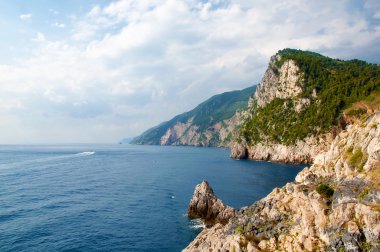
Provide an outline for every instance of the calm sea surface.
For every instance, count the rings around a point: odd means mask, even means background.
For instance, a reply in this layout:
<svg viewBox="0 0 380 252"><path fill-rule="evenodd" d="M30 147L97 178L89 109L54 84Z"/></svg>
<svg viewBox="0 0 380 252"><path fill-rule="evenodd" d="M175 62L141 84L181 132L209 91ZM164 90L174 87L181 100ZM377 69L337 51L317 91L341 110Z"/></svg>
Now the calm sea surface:
<svg viewBox="0 0 380 252"><path fill-rule="evenodd" d="M294 180L295 175L305 166L299 166L250 161L238 161L230 159L228 150L209 148L138 146L123 145L58 145L54 146L0 146L0 251L180 251L200 232L195 222L188 220L185 214L195 186L203 180L207 179L218 197L231 206L238 208L249 205L267 194L274 188Z"/></svg>

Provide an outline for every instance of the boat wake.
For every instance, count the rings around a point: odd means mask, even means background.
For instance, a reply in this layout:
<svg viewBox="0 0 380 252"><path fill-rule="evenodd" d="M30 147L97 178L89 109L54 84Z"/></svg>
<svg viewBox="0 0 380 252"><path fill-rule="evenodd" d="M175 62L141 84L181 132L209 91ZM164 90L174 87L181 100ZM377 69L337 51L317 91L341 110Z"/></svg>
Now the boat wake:
<svg viewBox="0 0 380 252"><path fill-rule="evenodd" d="M74 154L64 155L55 156L43 158L34 159L21 161L3 164L0 164L0 170L6 169L15 168L22 166L40 163L63 160L82 157L93 155L96 153L92 151L85 151L87 152L82 152Z"/></svg>

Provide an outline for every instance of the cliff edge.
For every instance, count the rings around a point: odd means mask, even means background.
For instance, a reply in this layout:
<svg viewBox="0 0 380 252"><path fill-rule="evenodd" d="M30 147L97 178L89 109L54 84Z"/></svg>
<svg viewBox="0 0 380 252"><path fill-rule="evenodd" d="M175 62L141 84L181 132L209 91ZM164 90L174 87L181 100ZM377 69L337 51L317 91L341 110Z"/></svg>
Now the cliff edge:
<svg viewBox="0 0 380 252"><path fill-rule="evenodd" d="M217 224L202 231L197 237L184 251L374 251L380 251L380 113L358 117L334 138L327 150L320 153L314 158L314 163L310 168L306 168L297 175L295 182L286 184L283 188L275 188L268 196L241 210L225 224Z"/></svg>
<svg viewBox="0 0 380 252"><path fill-rule="evenodd" d="M248 109L247 115L242 123L239 136L232 146L231 151L231 157L239 159L249 159L291 163L312 163L316 155L322 151L326 151L335 137L351 122L342 112L353 107L354 103L362 101L368 102L371 96L379 93L380 81L380 66L357 60L345 61L331 58L312 52L290 49L284 49L271 57L268 67L257 89ZM363 107L359 110L352 109L351 114L364 114L368 112L373 112L371 107Z"/></svg>

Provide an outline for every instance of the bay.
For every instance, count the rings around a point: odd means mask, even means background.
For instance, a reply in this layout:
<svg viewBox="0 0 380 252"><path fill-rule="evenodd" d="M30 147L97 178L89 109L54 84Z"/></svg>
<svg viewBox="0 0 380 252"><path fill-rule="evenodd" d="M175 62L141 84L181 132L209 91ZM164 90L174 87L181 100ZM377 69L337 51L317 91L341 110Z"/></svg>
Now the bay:
<svg viewBox="0 0 380 252"><path fill-rule="evenodd" d="M0 251L179 251L188 245L200 231L196 222L189 220L186 216L187 207L195 187L204 179L208 180L217 196L227 204L237 208L249 205L263 197L274 189L294 180L295 175L305 166L251 161L238 161L229 158L229 150L212 148L145 146L123 145L94 145L79 144L75 145L0 145Z"/></svg>

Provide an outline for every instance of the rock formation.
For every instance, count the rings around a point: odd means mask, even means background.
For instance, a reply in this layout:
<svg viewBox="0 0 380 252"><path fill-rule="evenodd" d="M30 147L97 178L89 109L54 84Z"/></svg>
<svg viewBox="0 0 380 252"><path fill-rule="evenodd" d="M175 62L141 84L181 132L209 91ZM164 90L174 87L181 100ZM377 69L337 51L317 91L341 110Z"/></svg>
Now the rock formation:
<svg viewBox="0 0 380 252"><path fill-rule="evenodd" d="M166 130L165 134L160 138L160 145L176 145L183 146L183 145L198 146L230 147L232 143L234 138L237 136L239 127L242 121L242 117L244 116L244 112L238 112L230 118L214 124L203 130L198 129L200 127L193 123L194 117L190 118L184 123L178 122L174 125Z"/></svg>
<svg viewBox="0 0 380 252"><path fill-rule="evenodd" d="M332 134L326 134L319 137L309 137L303 140L297 141L295 145L289 145L274 143L258 143L249 147L244 141L241 143L233 143L231 150L231 157L238 159L244 159L261 160L279 162L287 163L310 164L313 162L313 158L320 152L327 149L330 144L332 140Z"/></svg>
<svg viewBox="0 0 380 252"><path fill-rule="evenodd" d="M380 113L363 116L337 135L327 150L320 153L314 158L314 163L310 168L306 168L297 175L295 182L286 184L283 188L275 188L269 195L250 206L242 209L225 225L218 224L202 231L197 237L184 251L353 251L380 251Z"/></svg>
<svg viewBox="0 0 380 252"><path fill-rule="evenodd" d="M281 58L280 54L275 54L277 55L271 57L268 69L267 69L261 82L257 89L254 97L259 107L263 107L271 101L276 98L293 98L300 94L303 90L302 81L302 76L299 68L293 60L289 60L283 63L281 67L277 68L276 64Z"/></svg>
<svg viewBox="0 0 380 252"><path fill-rule="evenodd" d="M272 56L267 69L261 82L258 86L255 93L253 101L250 108L252 110L255 105L258 107L264 107L276 98L285 99L293 99L295 104L294 113L297 113L310 104L310 100L302 97L298 97L302 92L304 88L303 83L303 77L301 72L294 60L286 60L279 68L277 64L281 59L280 53ZM326 150L333 139L330 134L325 134L317 137L311 136L298 141L294 144L290 145L265 141L262 141L253 145L248 145L244 139L240 143L236 142L232 144L231 153L231 158L242 159L248 159L280 162L293 163L303 163L308 164L312 163L314 156L322 150Z"/></svg>
<svg viewBox="0 0 380 252"><path fill-rule="evenodd" d="M237 212L236 210L230 207L225 205L221 200L216 197L212 189L209 185L207 181L204 180L202 183L196 186L194 193L189 205L188 212L188 216L191 218L201 218L207 227L215 225L216 223L225 224L229 221L229 219L235 216Z"/></svg>
<svg viewBox="0 0 380 252"><path fill-rule="evenodd" d="M172 145L208 146L219 147L230 147L232 143L237 137L247 107L250 99L256 90L256 85L242 90L227 92L214 96L202 103L192 110L176 116L172 119L146 131L142 134L132 140L132 144Z"/></svg>

